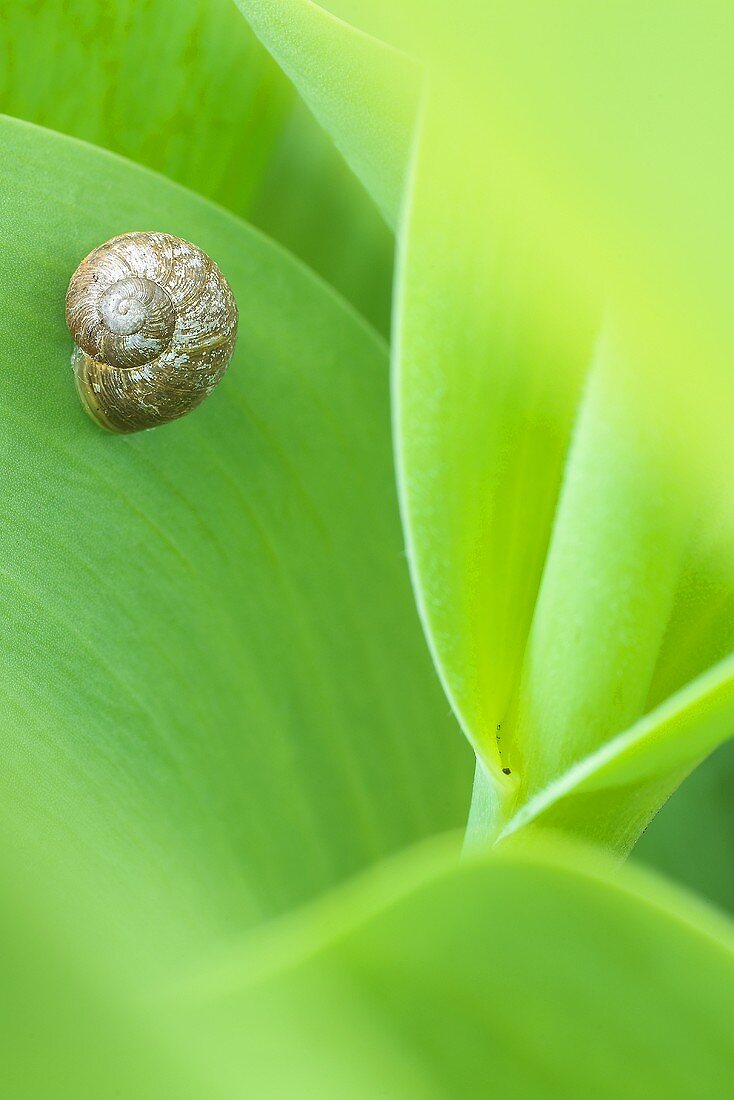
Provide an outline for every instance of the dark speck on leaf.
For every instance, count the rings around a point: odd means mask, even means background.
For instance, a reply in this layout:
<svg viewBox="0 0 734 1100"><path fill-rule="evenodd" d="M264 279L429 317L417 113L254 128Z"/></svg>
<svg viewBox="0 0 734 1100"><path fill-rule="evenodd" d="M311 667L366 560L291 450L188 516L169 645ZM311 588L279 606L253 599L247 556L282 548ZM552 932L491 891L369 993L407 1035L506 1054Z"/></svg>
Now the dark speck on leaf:
<svg viewBox="0 0 734 1100"><path fill-rule="evenodd" d="M507 775L511 775L511 769L508 767L502 767L502 772Z"/></svg>

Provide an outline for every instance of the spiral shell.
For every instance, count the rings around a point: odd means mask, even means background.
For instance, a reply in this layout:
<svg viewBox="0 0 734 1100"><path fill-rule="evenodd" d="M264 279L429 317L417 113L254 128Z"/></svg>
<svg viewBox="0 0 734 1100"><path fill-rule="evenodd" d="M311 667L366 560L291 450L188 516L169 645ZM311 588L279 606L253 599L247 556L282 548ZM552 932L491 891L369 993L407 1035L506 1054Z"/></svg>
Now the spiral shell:
<svg viewBox="0 0 734 1100"><path fill-rule="evenodd" d="M117 433L128 433L151 428L181 417L199 405L221 380L233 352L237 333L238 312L232 291L216 264L198 246L161 232L134 232L117 236L93 250L81 263L71 278L66 297L66 321L75 343L72 361L77 389L85 409L100 426Z"/></svg>

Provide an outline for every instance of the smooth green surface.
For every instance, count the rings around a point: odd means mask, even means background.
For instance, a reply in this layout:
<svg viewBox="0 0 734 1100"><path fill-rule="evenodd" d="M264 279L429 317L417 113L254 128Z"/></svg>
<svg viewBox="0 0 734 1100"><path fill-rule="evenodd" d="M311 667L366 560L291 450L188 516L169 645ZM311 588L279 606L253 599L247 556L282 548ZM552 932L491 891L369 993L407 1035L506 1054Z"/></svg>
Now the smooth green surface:
<svg viewBox="0 0 734 1100"><path fill-rule="evenodd" d="M400 52L340 21L309 0L235 0L252 27L288 75L391 224L398 220L419 94L418 70Z"/></svg>
<svg viewBox="0 0 734 1100"><path fill-rule="evenodd" d="M8 853L4 834L0 867L3 887L0 905L0 934L3 944L0 965L0 1092L14 1100L77 1100L82 1096L102 1100L199 1100L205 1095L204 1082L196 1080L191 1066L178 1065L161 1040L161 1022L152 1028L149 1011L138 993L132 997L129 986L140 978L127 955L124 961L98 938L99 926L78 906L79 896L69 889L72 880L68 877L61 893L54 893L47 881L23 866L22 852Z"/></svg>
<svg viewBox="0 0 734 1100"><path fill-rule="evenodd" d="M358 889L271 934L222 955L192 978L189 998L195 1020L200 1001L211 1007L210 1029L195 1026L214 1047L230 1096L253 1090L266 1097L315 1096L450 1098L483 1095L530 1098L585 1096L642 1098L728 1096L734 1044L729 1023L734 1004L734 957L730 927L649 877L629 874L612 879L586 857L552 849L532 850L516 858L483 857L454 864L437 851L417 853L362 883ZM177 1005L186 1004L186 987L176 989Z"/></svg>
<svg viewBox="0 0 734 1100"><path fill-rule="evenodd" d="M527 635L539 585L581 381L592 350L592 329L580 341L562 339L563 306L552 282L537 270L532 241L513 239L498 208L496 194L471 160L468 182L465 167L443 156L450 133L462 140L442 88L433 88L426 106L414 169L412 196L402 233L396 345L393 358L395 438L403 508L416 592L438 666L466 733L509 798L519 767L514 725L515 694Z"/></svg>
<svg viewBox="0 0 734 1100"><path fill-rule="evenodd" d="M0 12L0 111L90 141L157 170L244 215L291 108L293 96L276 65L256 41L230 0L144 0L138 4L123 0L109 4L99 0L10 0Z"/></svg>
<svg viewBox="0 0 734 1100"><path fill-rule="evenodd" d="M680 311L680 229L666 200L655 213L655 239L640 219L660 167L652 162L638 197L625 188L639 168L635 149L603 178L599 172L618 143L631 88L617 99L611 94L608 42L593 35L597 26L628 52L635 37L627 8L597 16L568 4L578 35L564 38L548 5L541 5L535 22L526 5L495 5L491 16L468 0L457 11L441 4L416 23L412 52L426 63L427 77L404 217L400 224L393 372L395 438L402 509L416 597L437 668L462 726L483 761L472 827L492 835L553 809L553 823L625 849L698 758L734 731L726 672L685 685L730 651L731 538L721 526L731 494L725 416L734 395L719 370L727 345L721 317L694 359L690 323L695 314L700 333L721 295L703 303L697 286ZM342 113L318 115L352 162L370 151L370 138L347 93L345 56L357 67L365 38L304 0L268 6L266 43L309 99L331 95L341 79ZM410 3L369 19L359 3L338 9L407 49ZM673 19L658 61L667 92L687 23ZM644 119L666 157L681 150L648 102ZM620 251L615 236L621 211L641 233L642 253ZM633 88L643 95L643 65L653 21L643 26ZM577 178L597 189L574 204L560 186ZM574 131L572 87L587 91L582 119ZM713 103L716 64L694 89ZM579 46L585 32L600 68L592 69ZM703 184L699 168L689 164L685 183ZM701 244L721 257L721 242L708 237ZM642 306L641 271L651 280ZM304 49L293 55L294 27ZM686 115L680 133L693 142ZM548 150L548 133L558 138L557 151Z"/></svg>
<svg viewBox="0 0 734 1100"><path fill-rule="evenodd" d="M246 213L248 220L305 262L358 308L384 337L390 332L394 239L391 231L360 183L302 103L296 102L291 112Z"/></svg>
<svg viewBox="0 0 734 1100"><path fill-rule="evenodd" d="M242 939L210 943L203 954L159 978L132 965L120 974L110 965L98 927L54 926L54 910L39 905L48 884L16 890L12 913L3 908L3 980L0 999L6 1048L0 1069L0 1080L10 1096L70 1096L228 1100L235 1096L367 1098L377 1095L437 1100L493 1093L530 1100L585 1095L634 1098L728 1096L734 1041L729 1023L734 1006L734 946L730 923L640 871L614 875L588 851L544 845L502 855L497 852L456 862L454 842L448 839L406 852L317 903ZM77 913L78 897L63 901L66 918Z"/></svg>
<svg viewBox="0 0 734 1100"><path fill-rule="evenodd" d="M203 925L231 929L289 906L405 843L464 819L470 765L423 647L401 546L391 466L387 365L383 345L344 303L293 260L237 220L174 185L103 152L6 119L1 123L3 204L0 279L6 288L1 331L3 520L1 535L3 816L42 850L53 850L55 833L73 836L103 890L123 890L164 925L176 913L167 938L198 933ZM240 305L240 337L230 373L198 414L165 429L124 439L107 436L84 417L73 389L63 300L69 273L93 245L131 226L154 226L195 240L215 257L230 280Z"/></svg>
<svg viewBox="0 0 734 1100"><path fill-rule="evenodd" d="M635 847L633 858L664 873L722 907L730 914L734 913L734 811L732 805L732 790L734 786L734 742L729 741L718 749L691 774L656 816Z"/></svg>
<svg viewBox="0 0 734 1100"><path fill-rule="evenodd" d="M671 613L693 510L665 466L663 430L643 404L645 393L633 384L640 373L607 333L601 339L578 416L573 443L566 461L563 486L553 522L553 530L525 655L518 710L516 736L529 795L640 716L644 710L663 635Z"/></svg>

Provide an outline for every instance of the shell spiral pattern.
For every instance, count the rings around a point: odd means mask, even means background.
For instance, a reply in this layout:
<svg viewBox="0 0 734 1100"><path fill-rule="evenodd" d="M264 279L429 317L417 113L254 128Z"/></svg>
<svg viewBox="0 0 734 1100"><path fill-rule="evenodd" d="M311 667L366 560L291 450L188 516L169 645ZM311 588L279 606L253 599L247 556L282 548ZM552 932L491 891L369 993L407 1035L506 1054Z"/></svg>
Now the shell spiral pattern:
<svg viewBox="0 0 734 1100"><path fill-rule="evenodd" d="M198 406L220 381L233 353L237 333L238 311L231 288L215 263L201 249L184 240L161 232L134 232L118 236L94 249L81 263L72 277L66 295L66 321L75 343L72 361L77 389L87 411L98 424L116 433L129 433L161 425L182 416Z"/></svg>

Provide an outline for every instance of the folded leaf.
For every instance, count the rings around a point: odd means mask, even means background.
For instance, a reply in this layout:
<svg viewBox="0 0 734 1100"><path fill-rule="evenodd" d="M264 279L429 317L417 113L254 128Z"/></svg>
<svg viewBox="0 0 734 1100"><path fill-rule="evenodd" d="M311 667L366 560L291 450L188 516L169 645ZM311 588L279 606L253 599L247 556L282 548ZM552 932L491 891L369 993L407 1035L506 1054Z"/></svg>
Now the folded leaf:
<svg viewBox="0 0 734 1100"><path fill-rule="evenodd" d="M579 832L612 845L625 854L657 808L697 762L734 733L734 658L732 654L633 725L578 761L521 805L500 834L501 840L531 823L541 822L544 826Z"/></svg>
<svg viewBox="0 0 734 1100"><path fill-rule="evenodd" d="M609 42L628 55L631 10L595 12L568 4L573 36L551 6L465 3L435 6L415 25L415 52L427 66L427 93L400 247L398 340L394 349L396 446L404 519L416 594L437 667L458 717L481 759L475 818L492 831L583 770L607 742L611 745L650 710L730 651L731 537L717 531L717 519L731 509L729 422L732 389L722 365L730 358L729 329L720 312L721 286L704 301L691 276L678 211L685 209L694 225L706 178L692 159L681 166L679 137L660 116L660 93L646 97L651 67L639 64L654 44L670 103L677 103L682 84L671 82L679 45L701 36L693 7L671 22L662 38L648 20L630 65L635 77L619 98ZM644 787L634 787L633 811L619 793L583 799L585 828L624 849L698 756L660 748L671 733L664 721ZM695 246L695 268L707 286L715 269L730 283L731 269L707 215L705 232ZM369 18L358 1L337 9L405 46L409 6ZM609 297L621 341L602 342L590 385L580 390ZM728 734L726 705L716 701L716 733L706 721L690 743L712 746ZM715 104L717 65L697 72L696 102ZM313 12L335 35L320 38L320 70L337 57L335 19ZM632 96L640 100L646 144L629 138ZM662 164L680 201L650 208L650 199L666 191ZM697 148L687 109L680 117L685 153ZM277 4L284 28L294 5ZM276 56L283 45L275 30L268 41Z"/></svg>
<svg viewBox="0 0 734 1100"><path fill-rule="evenodd" d="M505 206L484 169L481 156L471 157L465 129L457 129L443 89L432 89L426 108L403 241L399 299L399 337L394 356L395 435L403 506L416 591L439 669L466 732L506 799L512 797L516 764L513 717L521 666L540 581L581 384L592 352L593 328L576 317L570 325L555 282L539 263L532 241L504 217ZM462 149L471 159L458 162L446 155L451 142L463 140Z"/></svg>
<svg viewBox="0 0 734 1100"><path fill-rule="evenodd" d="M564 480L525 657L513 741L516 745L524 798L638 718L644 712L663 637L672 612L694 509L690 495L680 489L671 473L666 452L667 425L651 405L644 371L625 347L608 334L602 339L580 409L573 442L564 471Z"/></svg>

